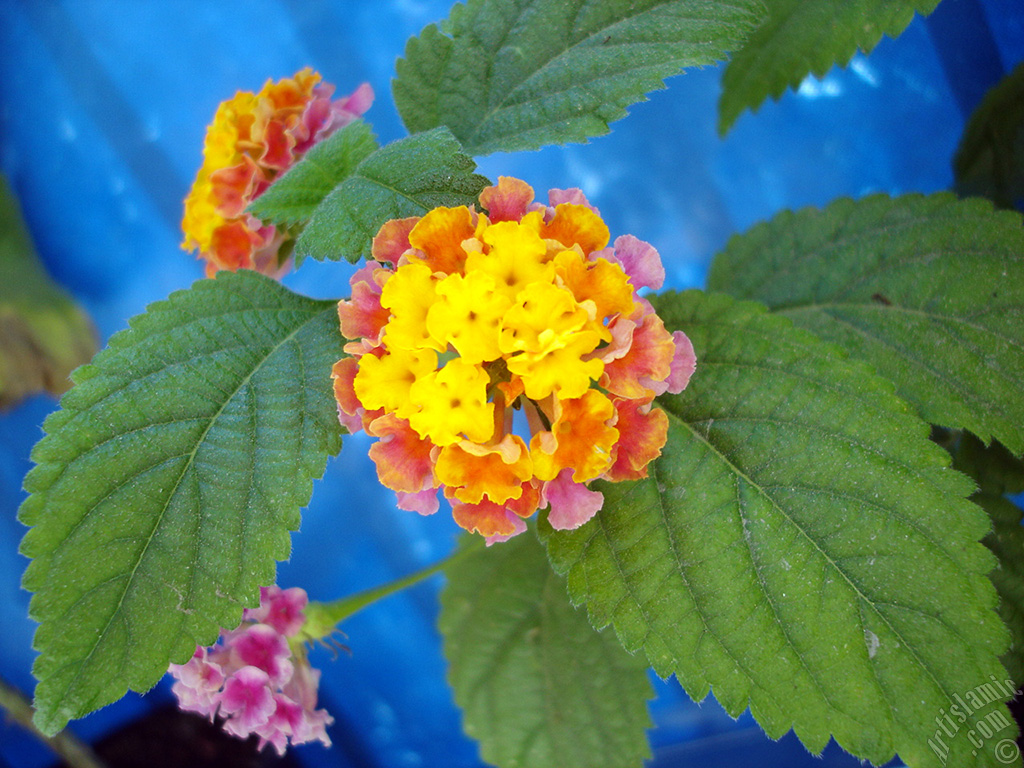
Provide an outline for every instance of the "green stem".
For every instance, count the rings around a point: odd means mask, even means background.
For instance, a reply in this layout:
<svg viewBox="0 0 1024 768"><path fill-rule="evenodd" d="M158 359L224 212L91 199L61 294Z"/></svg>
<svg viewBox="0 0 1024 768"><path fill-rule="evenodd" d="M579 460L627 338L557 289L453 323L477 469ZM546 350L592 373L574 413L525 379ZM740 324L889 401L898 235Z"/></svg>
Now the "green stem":
<svg viewBox="0 0 1024 768"><path fill-rule="evenodd" d="M48 746L72 768L105 768L104 764L100 761L87 744L83 743L67 730L62 731L51 737L46 736L36 728L32 720L33 711L30 703L23 694L0 678L0 710L7 712L8 716L38 738Z"/></svg>
<svg viewBox="0 0 1024 768"><path fill-rule="evenodd" d="M368 589L328 603L311 602L305 609L306 621L301 637L303 641L316 641L328 636L332 633L339 623L366 607L382 599L416 584L440 572L469 555L478 551L486 543L482 536L472 536L468 543L457 548L451 555L440 561L406 576L379 586Z"/></svg>

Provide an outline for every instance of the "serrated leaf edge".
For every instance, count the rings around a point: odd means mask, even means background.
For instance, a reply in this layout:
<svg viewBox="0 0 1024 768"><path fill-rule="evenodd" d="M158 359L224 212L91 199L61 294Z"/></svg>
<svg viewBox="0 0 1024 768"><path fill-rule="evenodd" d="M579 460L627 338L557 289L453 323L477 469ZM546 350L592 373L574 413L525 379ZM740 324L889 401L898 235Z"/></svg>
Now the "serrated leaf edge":
<svg viewBox="0 0 1024 768"><path fill-rule="evenodd" d="M196 443L183 467L182 471L166 498L151 530L145 546L140 549L139 556L127 579L118 601L102 631L98 634L85 658L74 661L80 669L86 665L102 641L115 618L120 612L126 595L134 582L136 572L149 549L152 540L162 521L182 479L192 465L196 454L211 429L229 404L268 360L312 323L320 321L324 313L333 310L336 302L305 299L313 305L320 305L320 309L303 322L277 343L252 367L243 380L225 399L215 414L209 417L209 423ZM133 334L145 332L144 325L154 313L171 309L178 309L174 305L176 298L185 295L198 286L210 284L205 280L200 280L190 288L174 292L168 298L149 305L143 313L130 319L127 328L113 335L106 349L101 351L93 362L78 369L72 377L75 383L90 380L92 371L99 371L104 360L131 346ZM52 736L67 722L59 705L47 717L48 708L38 707L38 701L33 719L39 730ZM42 502L34 502L38 494L46 492L63 474L66 465L59 474L49 478L44 488L34 490L22 504L18 516L20 521L30 524L23 518L30 515ZM52 413L44 422L43 428L45 432L50 421L61 420L53 432L48 432L37 446L73 421L75 417L68 419L66 410L62 409ZM47 619L38 615L34 607L37 603L37 595L30 599L29 616L41 624L60 623L61 617ZM219 629L218 625L208 623L207 635L193 638L200 645L213 641ZM301 507L307 503L312 492L313 476L306 476L305 500L297 505ZM43 553L37 554L32 562L37 562L40 557L50 558L60 550L63 542ZM79 413L94 407L119 390L114 390L99 400L90 402L85 408L75 409ZM39 463L26 477L26 485L30 484L30 477L37 474L45 464ZM82 519L69 531L70 536L96 507L82 514ZM242 602L229 597L230 601L236 603L239 620L243 607ZM305 475L309 475L301 465L296 470ZM79 603L80 597L62 615ZM35 461L38 453L34 447L32 457ZM276 560L280 553L278 548L273 554ZM116 439L128 433L122 433L110 439ZM124 686L127 691L131 687L126 681ZM91 446L90 450L109 441ZM65 397L72 397L73 388ZM72 686L77 678L77 674L68 687ZM216 317L217 313L211 313L208 317ZM33 645L35 650L46 651Z"/></svg>

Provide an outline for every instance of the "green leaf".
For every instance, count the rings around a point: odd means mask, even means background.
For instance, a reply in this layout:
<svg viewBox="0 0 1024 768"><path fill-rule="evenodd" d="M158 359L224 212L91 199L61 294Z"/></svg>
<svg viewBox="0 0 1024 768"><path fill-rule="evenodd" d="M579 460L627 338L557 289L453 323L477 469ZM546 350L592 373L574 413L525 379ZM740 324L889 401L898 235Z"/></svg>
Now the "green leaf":
<svg viewBox="0 0 1024 768"><path fill-rule="evenodd" d="M117 699L129 688L142 692L158 681L170 662L183 663L199 644L212 644L220 628L238 625L243 606L257 604L259 586L274 583L275 561L289 556L289 531L299 528L299 508L309 501L313 479L322 474L327 457L340 449L340 432L330 380L331 364L342 356L335 302L306 300L258 273L221 273L152 306L111 339L108 348L73 376L75 384L43 426L47 434L32 451L37 466L27 475L20 520L30 527L20 551L32 559L22 585L33 593L29 615L41 623L36 634L36 724L44 733L53 734L66 723Z"/></svg>
<svg viewBox="0 0 1024 768"><path fill-rule="evenodd" d="M1011 648L1002 657L1003 664L1018 687L1024 682L1024 528L1022 524L1022 510L1006 498L987 494L979 494L973 498L990 516L994 529L983 541L998 559L998 566L991 572L990 577L1000 597L999 614L1010 630L1012 638Z"/></svg>
<svg viewBox="0 0 1024 768"><path fill-rule="evenodd" d="M959 435L954 445L949 447L954 459L954 466L957 470L969 475L977 482L979 494L999 496L1024 493L1024 460L1013 455L1003 446L996 441L986 447L977 437L968 433L964 433Z"/></svg>
<svg viewBox="0 0 1024 768"><path fill-rule="evenodd" d="M580 142L608 132L608 124L625 116L629 105L645 99L644 93L664 87L664 80L688 67L714 64L739 45L764 16L761 0L506 0L471 0L455 6L440 28L432 24L407 44L404 59L399 60L392 91L401 116L411 133L446 124L472 155L535 149L554 143Z"/></svg>
<svg viewBox="0 0 1024 768"><path fill-rule="evenodd" d="M845 66L858 48L869 53L885 34L895 38L909 25L915 11L927 16L938 4L939 0L765 0L769 18L750 38L746 45L733 55L724 72L719 107L719 130L723 135L746 108L756 110L767 97L778 99L788 87L795 88L809 75L824 76L834 64Z"/></svg>
<svg viewBox="0 0 1024 768"><path fill-rule="evenodd" d="M38 259L22 219L17 202L4 177L0 174L0 408L11 407L29 395L42 391L57 395L69 388L71 371L91 358L97 347L96 337L88 317L51 279Z"/></svg>
<svg viewBox="0 0 1024 768"><path fill-rule="evenodd" d="M266 222L288 225L307 221L326 196L339 184L353 174L361 162L371 155L379 146L370 126L361 120L356 120L316 145L294 166L275 182L249 206L249 213Z"/></svg>
<svg viewBox="0 0 1024 768"><path fill-rule="evenodd" d="M983 541L998 559L998 565L989 575L1000 597L999 613L1011 632L1012 640L1011 649L1001 658L1009 673L1018 686L1024 682L1024 528L1021 524L1022 510L1003 496L1024 492L1024 461L1013 456L998 442L986 447L973 435L963 432L949 448L953 456L953 467L969 475L978 483L979 489L971 498L989 514L993 528Z"/></svg>
<svg viewBox="0 0 1024 768"><path fill-rule="evenodd" d="M956 191L962 196L977 195L986 197L1002 208L1014 208L1018 202L1024 200L1024 64L1020 64L988 92L969 120L953 161Z"/></svg>
<svg viewBox="0 0 1024 768"><path fill-rule="evenodd" d="M440 128L398 140L368 155L318 206L295 245L296 264L303 257L337 260L343 257L354 263L361 257L370 255L371 242L382 224L391 219L422 215L435 207L468 205L475 202L481 190L491 182L473 172L476 166L473 160L464 154L459 144L447 129Z"/></svg>
<svg viewBox="0 0 1024 768"><path fill-rule="evenodd" d="M589 626L584 612L574 610L566 595L565 580L553 574L542 547L530 533L467 556L448 569L439 622L456 701L463 710L465 732L480 741L482 759L501 768L567 768L640 766L649 753L645 731L651 725L644 702L653 696L642 657L629 656L610 633L598 634Z"/></svg>
<svg viewBox="0 0 1024 768"><path fill-rule="evenodd" d="M712 265L708 288L760 301L824 338L838 343L896 383L899 395L915 406L923 419L943 426L968 429L987 442L994 436L1017 454L1024 452L1024 249L1024 231L1019 214L993 211L991 204L977 199L961 201L948 193L899 197L873 196L858 201L838 200L823 210L808 209L784 213L732 239Z"/></svg>
<svg viewBox="0 0 1024 768"><path fill-rule="evenodd" d="M928 430L868 367L753 303L693 291L661 296L655 302L667 328L684 330L695 344L697 371L683 394L658 398L669 417L668 442L644 481L594 485L605 494L604 507L593 520L575 531L556 532L542 526L552 564L568 577L572 601L585 604L595 628L611 624L628 651L643 650L659 675L675 674L692 698L702 699L711 689L728 712L736 717L748 706L771 739L792 728L810 751L819 752L831 736L853 754L880 765L897 752L911 766L945 765L930 746L937 721L958 697L1006 676L997 656L1006 649L1007 633L995 612L996 593L986 577L994 558L978 541L989 530L986 515L964 499L972 483L948 467L949 455L928 439ZM966 715L966 724L943 742L950 766L996 765L990 749L1017 732L1003 703L1013 690L1000 684L999 695ZM996 734L975 757L968 732L984 719Z"/></svg>

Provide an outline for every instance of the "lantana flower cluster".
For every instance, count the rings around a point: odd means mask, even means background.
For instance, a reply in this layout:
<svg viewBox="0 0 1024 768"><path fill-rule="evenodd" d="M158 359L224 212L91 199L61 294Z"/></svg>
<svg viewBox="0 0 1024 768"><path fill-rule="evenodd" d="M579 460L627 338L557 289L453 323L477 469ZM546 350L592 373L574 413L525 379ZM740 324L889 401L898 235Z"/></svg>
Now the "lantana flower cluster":
<svg viewBox="0 0 1024 768"><path fill-rule="evenodd" d="M169 671L176 680L172 687L182 709L203 715L212 721L218 716L224 718L223 729L244 740L253 734L258 735L260 749L271 743L282 756L289 742L295 745L317 740L329 747L331 742L325 730L334 720L325 710L316 708L320 671L311 667L298 637L306 621L303 611L308 601L306 592L300 588L282 589L273 586L262 588L259 608L245 610L242 624L236 629L222 632L218 643L211 647L198 646L193 657L184 665L171 664Z"/></svg>
<svg viewBox="0 0 1024 768"><path fill-rule="evenodd" d="M269 79L258 93L239 92L231 99L221 103L207 131L203 151L204 160L186 200L182 226L185 236L182 246L185 250L198 250L200 257L207 260L206 271L209 277L219 270L253 269L277 278L288 269L287 248L283 248L288 237L287 233L246 213L246 209L282 173L296 163L313 145L366 112L375 97L370 86L364 83L347 97L331 101L335 86L321 82L321 76L308 67L275 83Z"/></svg>
<svg viewBox="0 0 1024 768"><path fill-rule="evenodd" d="M382 483L397 492L399 507L428 514L439 509L438 490L450 501L457 523L496 542L526 530L524 521L538 509L549 506L549 521L558 530L579 527L603 505L603 495L587 485L597 478L616 481L642 478L666 441L669 419L652 402L657 395L682 391L696 367L693 347L683 332L670 333L640 290L661 287L665 273L655 248L627 234L609 246L609 228L579 190L551 190L548 206L534 202L534 190L522 180L504 177L479 196L486 215L472 207L436 208L424 216L386 222L373 241L372 260L351 278L352 299L340 302L339 315L347 355L333 369L340 419L351 432L361 430L378 439L369 449Z"/></svg>

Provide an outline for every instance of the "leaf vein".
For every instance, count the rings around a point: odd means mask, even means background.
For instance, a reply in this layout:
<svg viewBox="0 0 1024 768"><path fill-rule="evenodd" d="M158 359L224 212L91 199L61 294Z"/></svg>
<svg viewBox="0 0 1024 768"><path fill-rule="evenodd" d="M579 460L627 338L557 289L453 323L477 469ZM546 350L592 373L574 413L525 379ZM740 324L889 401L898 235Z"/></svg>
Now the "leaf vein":
<svg viewBox="0 0 1024 768"><path fill-rule="evenodd" d="M158 514L142 548L125 582L125 586L121 593L115 606L102 630L97 633L86 655L80 660L76 673L72 677L65 690L70 690L77 682L91 659L105 638L113 622L121 615L124 602L133 585L136 574L147 553L168 509L170 502L192 465L199 448L203 443L210 430L234 396L233 394L225 402L219 411L210 419L210 423L191 451L186 454L189 458L185 463L180 474L167 496L167 500ZM322 310L299 325L283 340L267 351L263 358L263 364L286 342L302 331L321 316ZM243 380L235 390L235 395L246 385L259 368L257 364Z"/></svg>

